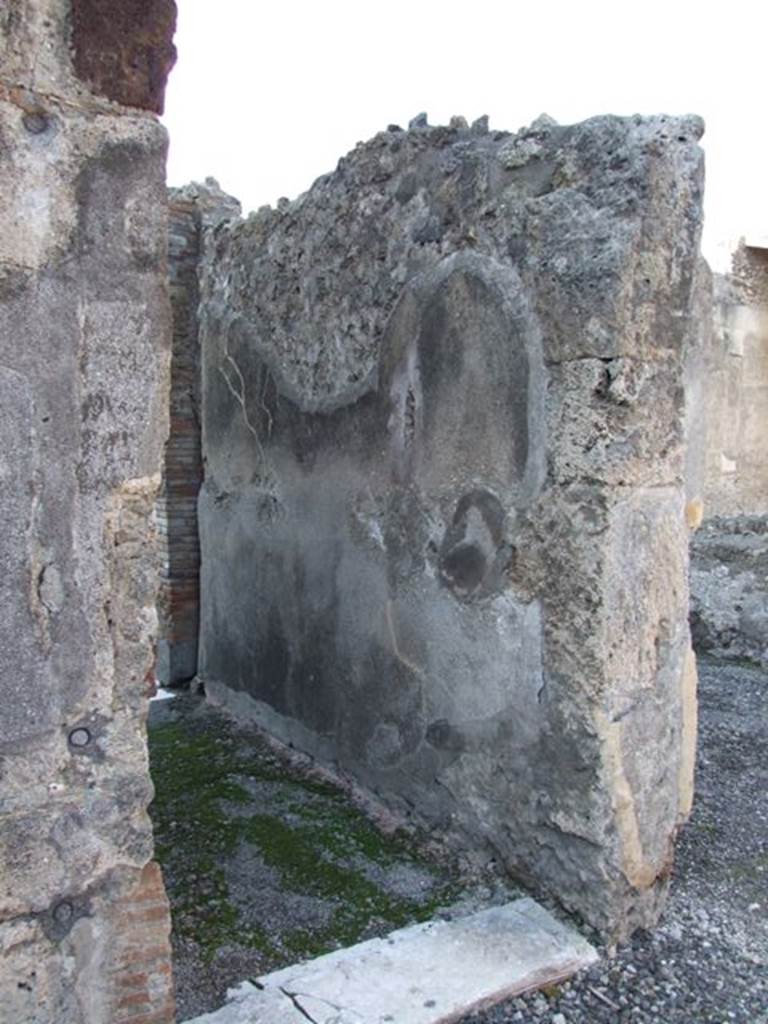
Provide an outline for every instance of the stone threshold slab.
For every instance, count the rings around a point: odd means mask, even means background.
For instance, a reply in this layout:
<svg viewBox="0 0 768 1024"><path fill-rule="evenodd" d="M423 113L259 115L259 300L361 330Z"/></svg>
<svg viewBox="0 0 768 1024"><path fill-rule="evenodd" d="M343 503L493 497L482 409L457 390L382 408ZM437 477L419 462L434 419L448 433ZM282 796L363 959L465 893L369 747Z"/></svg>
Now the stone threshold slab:
<svg viewBox="0 0 768 1024"><path fill-rule="evenodd" d="M215 1012L195 1018L187 1024L309 1024L451 1024L470 1011L481 1009L524 991L561 981L599 959L593 947L576 931L560 922L530 898L525 898L452 920L437 920L400 929L381 939L374 939L263 976L234 990L234 1000Z"/></svg>

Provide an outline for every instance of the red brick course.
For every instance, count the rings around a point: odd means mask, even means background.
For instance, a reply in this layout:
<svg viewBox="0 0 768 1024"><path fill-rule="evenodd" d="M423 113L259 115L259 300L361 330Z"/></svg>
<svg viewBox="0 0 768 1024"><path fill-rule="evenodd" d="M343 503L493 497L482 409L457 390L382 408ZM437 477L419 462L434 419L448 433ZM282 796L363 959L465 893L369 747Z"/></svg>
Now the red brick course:
<svg viewBox="0 0 768 1024"><path fill-rule="evenodd" d="M110 972L111 1006L110 1024L172 1024L175 1018L169 933L170 929L170 912L159 865L152 861L142 870L136 883L114 906L111 916L113 926L112 965Z"/></svg>
<svg viewBox="0 0 768 1024"><path fill-rule="evenodd" d="M174 200L169 203L169 271L173 317L173 336L170 402L170 432L164 455L163 482L157 504L157 518L162 558L160 595L158 599L161 641L164 657L159 660L160 678L164 684L180 682L196 673L195 652L199 625L199 568L200 562L196 502L203 475L201 448L199 401L199 345L197 316L198 294L197 269L200 250L200 214L195 204Z"/></svg>

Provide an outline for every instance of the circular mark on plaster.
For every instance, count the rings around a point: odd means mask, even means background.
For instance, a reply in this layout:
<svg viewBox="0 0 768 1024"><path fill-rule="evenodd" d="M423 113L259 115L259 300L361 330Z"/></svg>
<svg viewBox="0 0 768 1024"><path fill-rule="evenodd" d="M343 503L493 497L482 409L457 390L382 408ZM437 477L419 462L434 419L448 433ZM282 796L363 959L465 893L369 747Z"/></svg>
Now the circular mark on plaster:
<svg viewBox="0 0 768 1024"><path fill-rule="evenodd" d="M47 937L53 941L58 942L66 937L79 918L87 915L90 911L88 905L77 899L62 899L46 912L40 916L40 923Z"/></svg>
<svg viewBox="0 0 768 1024"><path fill-rule="evenodd" d="M499 554L504 542L503 538L504 510L498 498L486 489L476 489L462 496L458 503L451 523L446 532L440 549L439 566L441 580L457 598L466 599L493 590Z"/></svg>
<svg viewBox="0 0 768 1024"><path fill-rule="evenodd" d="M87 746L91 740L91 734L89 730L83 727L77 727L70 732L68 738L69 744L73 747L81 749Z"/></svg>
<svg viewBox="0 0 768 1024"><path fill-rule="evenodd" d="M27 113L23 116L22 121L25 129L31 134L39 135L45 132L49 126L49 120L41 111Z"/></svg>
<svg viewBox="0 0 768 1024"><path fill-rule="evenodd" d="M480 547L475 544L467 544L461 543L448 552L442 560L441 571L448 585L459 594L466 595L477 589L485 577L487 565L487 559Z"/></svg>
<svg viewBox="0 0 768 1024"><path fill-rule="evenodd" d="M434 749L457 753L463 752L466 747L465 739L460 730L453 725L445 718L431 722L426 731L426 740Z"/></svg>
<svg viewBox="0 0 768 1024"><path fill-rule="evenodd" d="M53 917L55 922L60 925L67 925L71 921L74 914L74 906L68 901L64 900L55 906L53 910Z"/></svg>

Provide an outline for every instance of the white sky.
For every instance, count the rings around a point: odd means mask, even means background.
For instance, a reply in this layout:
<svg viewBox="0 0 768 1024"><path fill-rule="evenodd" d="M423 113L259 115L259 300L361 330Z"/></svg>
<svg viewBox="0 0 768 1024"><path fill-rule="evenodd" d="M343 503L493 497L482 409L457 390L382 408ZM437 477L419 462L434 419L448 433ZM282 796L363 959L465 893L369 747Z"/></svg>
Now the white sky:
<svg viewBox="0 0 768 1024"><path fill-rule="evenodd" d="M446 123L453 113L473 119L487 112L493 128L515 131L544 111L565 125L599 113L699 113L706 118L707 189L704 251L718 269L725 269L726 250L721 244L745 235L768 235L768 3L764 0L646 0L570 0L528 0L524 3L477 0L355 0L179 0L178 62L169 82L164 120L170 132L169 183L178 185L212 175L249 210L305 191L316 177L334 168L339 157L392 122L405 126L416 113L427 110L431 124Z"/></svg>

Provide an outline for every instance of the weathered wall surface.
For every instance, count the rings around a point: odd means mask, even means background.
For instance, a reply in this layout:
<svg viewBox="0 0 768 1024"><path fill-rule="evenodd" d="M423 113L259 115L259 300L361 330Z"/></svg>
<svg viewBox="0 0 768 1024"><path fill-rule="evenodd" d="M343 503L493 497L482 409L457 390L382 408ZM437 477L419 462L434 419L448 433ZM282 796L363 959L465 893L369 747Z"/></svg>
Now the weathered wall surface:
<svg viewBox="0 0 768 1024"><path fill-rule="evenodd" d="M110 86L98 75L78 78L71 55L88 51L92 63L108 57L101 34L115 5L32 0L3 6L0 17L0 421L2 425L0 571L0 687L3 710L0 842L0 1019L18 1024L157 1024L174 1019L168 942L169 916L146 811L151 795L145 745L145 676L151 665L157 570L149 528L167 419L167 377L170 328L165 269L165 133L144 107L157 108L157 82L144 93L132 53L131 32L150 32L159 18L163 44L168 52L174 7L171 2L142 3L122 41L126 66L112 68ZM134 109L119 108L121 74L132 76Z"/></svg>
<svg viewBox="0 0 768 1024"><path fill-rule="evenodd" d="M701 213L702 163L698 120L608 118L562 128L543 118L517 136L489 132L484 122L386 131L357 149L298 201L219 229L209 249L202 296L205 479L199 506L203 563L200 671L210 696L251 715L288 742L338 763L387 798L473 846L491 848L510 868L540 882L605 931L618 935L655 919L663 899L676 829L689 810L695 733L695 668L689 646L684 471L683 351L691 315Z"/></svg>
<svg viewBox="0 0 768 1024"><path fill-rule="evenodd" d="M768 512L768 319L768 255L767 251L742 247L736 255L733 275L715 278L714 325L706 354L705 379L707 418L707 453L704 516L760 515Z"/></svg>
<svg viewBox="0 0 768 1024"><path fill-rule="evenodd" d="M742 245L735 255L732 275L714 277L713 317L707 318L705 304L695 320L701 335L691 350L688 387L689 409L695 410L690 451L697 453L689 467L690 495L700 501L696 519L705 521L702 529L691 538L691 622L695 646L718 657L748 659L763 665L768 663L768 410L768 251Z"/></svg>
<svg viewBox="0 0 768 1024"><path fill-rule="evenodd" d="M170 427L163 458L162 480L156 506L161 560L161 580L158 598L159 624L156 673L161 684L172 684L188 680L196 676L199 623L199 571L200 557L197 512L197 500L203 473L201 443L198 267L203 233L221 220L240 215L239 202L222 192L211 178L204 184L169 190L168 266L173 326L170 390Z"/></svg>

